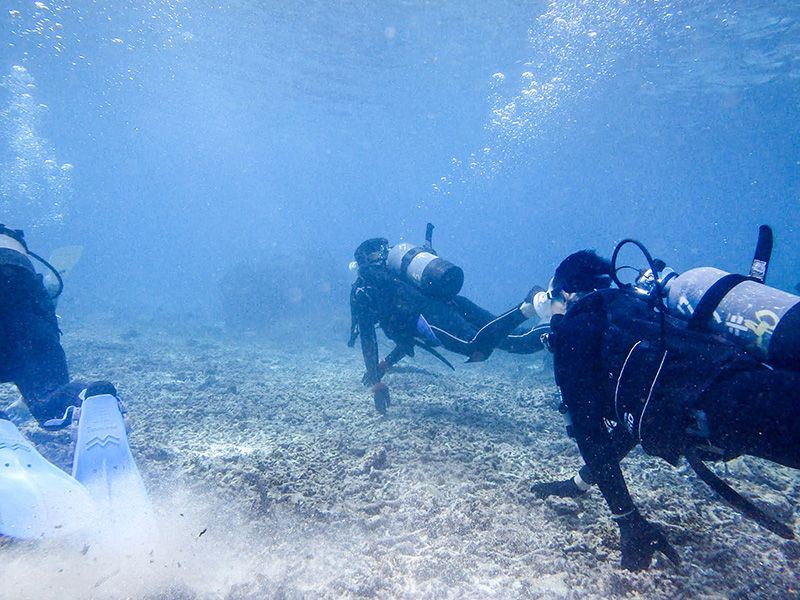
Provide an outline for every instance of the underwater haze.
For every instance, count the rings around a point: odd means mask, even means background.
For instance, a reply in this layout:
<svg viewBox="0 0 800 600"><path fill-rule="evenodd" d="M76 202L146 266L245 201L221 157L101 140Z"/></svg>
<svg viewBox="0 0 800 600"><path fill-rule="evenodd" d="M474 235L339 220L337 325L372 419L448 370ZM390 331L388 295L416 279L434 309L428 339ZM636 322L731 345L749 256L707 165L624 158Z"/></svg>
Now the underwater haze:
<svg viewBox="0 0 800 600"><path fill-rule="evenodd" d="M65 350L75 377L112 379L130 405L133 450L170 537L153 556L118 565L112 551L92 560L62 547L10 549L0 597L37 598L64 588L74 597L196 598L405 597L797 597L800 551L722 509L682 550L687 565L681 574L662 565L645 575L619 572L614 533L584 516L564 517L562 507L526 501L524 477L552 479L572 473L581 460L552 405L552 373L547 358L502 357L449 373L425 356L393 381L393 415L381 419L361 384L363 358L347 347L352 251L367 237L421 243L431 221L437 252L465 270L464 295L496 313L519 303L533 284L545 285L562 258L584 247L608 256L622 238L635 237L677 271L709 265L733 272L748 271L760 224L772 225L776 239L769 284L793 292L800 281L800 13L798 0L507 0L181 1L7 0L0 16L0 223L25 230L30 249L45 257L67 244L84 247L58 306ZM643 454L631 466L639 482L655 469L665 489L676 489L674 510L705 511L711 495ZM782 515L797 518L798 479L783 469L772 506ZM758 479L767 467L747 462L736 473ZM596 543L583 547L573 526L591 530ZM599 496L586 515L608 522ZM54 448L47 457L63 467L69 457ZM39 433L45 446L65 440ZM9 386L1 399L17 398Z"/></svg>
<svg viewBox="0 0 800 600"><path fill-rule="evenodd" d="M328 258L344 281L353 249L362 239L379 235L421 242L426 221L437 225L436 249L466 270L466 294L498 311L518 299L534 281L544 283L564 255L585 246L609 253L618 239L635 236L676 268L713 264L733 271L746 268L759 223L774 225L778 245L772 275L786 285L798 283L793 260L799 249L798 87L800 80L800 6L795 2L582 1L524 2L510 0L486 4L451 2L367 2L229 3L158 1L135 3L11 2L2 17L2 210L5 223L27 229L31 244L43 254L59 245L81 243L86 257L69 288L73 297L91 296L91 306L109 302L181 311L188 306L213 314L219 302L216 286L227 268L241 259L293 255ZM311 310L327 312L344 308L314 305Z"/></svg>

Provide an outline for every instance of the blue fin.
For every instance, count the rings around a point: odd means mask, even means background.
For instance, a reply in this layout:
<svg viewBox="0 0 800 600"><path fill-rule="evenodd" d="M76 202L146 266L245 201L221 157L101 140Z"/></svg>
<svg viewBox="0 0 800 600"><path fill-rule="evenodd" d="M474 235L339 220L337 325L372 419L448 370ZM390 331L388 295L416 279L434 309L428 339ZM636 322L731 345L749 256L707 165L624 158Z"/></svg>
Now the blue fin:
<svg viewBox="0 0 800 600"><path fill-rule="evenodd" d="M420 313L417 323L417 332L420 336L429 346L434 347L440 346L441 342L434 333L424 316Z"/></svg>
<svg viewBox="0 0 800 600"><path fill-rule="evenodd" d="M91 523L94 517L94 505L87 491L81 484L44 458L10 421L0 418L0 534L10 537L28 539L64 535L82 528Z"/></svg>
<svg viewBox="0 0 800 600"><path fill-rule="evenodd" d="M93 499L109 518L117 521L126 519L125 515L152 511L144 484L129 447L124 420L116 397L110 394L98 394L85 399L81 406L73 464L73 476L86 487Z"/></svg>

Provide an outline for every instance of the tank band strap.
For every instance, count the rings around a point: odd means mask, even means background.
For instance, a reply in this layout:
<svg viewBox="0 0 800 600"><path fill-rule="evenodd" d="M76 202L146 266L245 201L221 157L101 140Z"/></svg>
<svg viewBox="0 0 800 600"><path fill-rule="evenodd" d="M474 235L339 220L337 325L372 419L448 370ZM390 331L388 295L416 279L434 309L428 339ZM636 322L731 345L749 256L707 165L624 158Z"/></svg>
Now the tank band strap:
<svg viewBox="0 0 800 600"><path fill-rule="evenodd" d="M427 248L421 247L415 247L406 252L401 261L400 269L401 273L405 273L408 267L415 257L419 254L424 252L428 252Z"/></svg>
<svg viewBox="0 0 800 600"><path fill-rule="evenodd" d="M688 328L697 331L703 329L709 321L722 300L734 287L745 281L757 281L753 278L739 274L729 274L722 277L717 281L705 292L695 308L694 312L689 320Z"/></svg>

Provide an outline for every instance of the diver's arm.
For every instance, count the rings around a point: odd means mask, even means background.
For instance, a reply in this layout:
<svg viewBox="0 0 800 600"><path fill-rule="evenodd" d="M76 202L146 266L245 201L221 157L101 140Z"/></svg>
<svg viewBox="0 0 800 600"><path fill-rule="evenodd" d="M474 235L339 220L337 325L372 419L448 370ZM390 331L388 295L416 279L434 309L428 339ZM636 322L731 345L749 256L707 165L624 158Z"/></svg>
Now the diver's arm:
<svg viewBox="0 0 800 600"><path fill-rule="evenodd" d="M409 349L409 346L402 344L397 344L393 350L381 361L380 361L378 366L381 376L385 373L406 356L414 355Z"/></svg>
<svg viewBox="0 0 800 600"><path fill-rule="evenodd" d="M511 332L530 317L525 316L520 307L515 307L492 320L482 327L468 344L470 357L468 362L480 362L487 359L496 347L501 345Z"/></svg>
<svg viewBox="0 0 800 600"><path fill-rule="evenodd" d="M600 382L606 375L602 362L602 341L606 323L597 313L588 312L575 318L562 319L556 330L555 344L556 374L562 393L562 397L570 415L573 434L584 459L612 513L620 531L621 565L628 570L642 570L649 566L656 551L662 552L676 565L681 559L659 528L640 515L630 495L619 464L621 456L634 446L632 435L627 443L620 436L627 433L618 425L610 431L606 426L604 396Z"/></svg>
<svg viewBox="0 0 800 600"><path fill-rule="evenodd" d="M618 462L630 449L619 445L606 426L601 382L606 375L602 360L602 343L606 322L603 305L594 310L588 310L553 321L555 346L554 351L554 366L563 401L569 414L571 430L583 458L596 481L613 514L622 514L634 508Z"/></svg>
<svg viewBox="0 0 800 600"><path fill-rule="evenodd" d="M621 566L632 571L639 571L649 568L655 552L661 552L675 565L680 565L680 557L659 527L645 519L638 511L630 495L621 470L614 446L605 430L605 426L600 419L598 427L590 424L588 420L591 416L586 414L586 422L581 414L577 419L573 416L575 428L576 440L583 457L596 480L598 486L612 513L612 519L618 524L620 535Z"/></svg>
<svg viewBox="0 0 800 600"><path fill-rule="evenodd" d="M521 304L492 319L482 327L470 342L471 352L470 362L479 362L487 359L495 348L500 347L507 351L515 353L533 353L543 348L540 338L541 332L536 332L537 327L527 332L515 332L524 322L532 318L538 317L533 301L534 296L542 289L535 285ZM512 333L516 339L508 339Z"/></svg>
<svg viewBox="0 0 800 600"><path fill-rule="evenodd" d="M366 371L362 379L363 384L371 386L380 382L382 374L379 367L379 351L376 332L377 321L371 308L372 301L369 287L362 274L351 288L350 298L351 318L351 330L350 345L354 342L356 336L360 337L361 349Z"/></svg>
<svg viewBox="0 0 800 600"><path fill-rule="evenodd" d="M379 352L374 321L370 318L362 315L358 320L358 324L362 354L366 370L363 380L364 385L372 386L380 382L382 374L379 367Z"/></svg>
<svg viewBox="0 0 800 600"><path fill-rule="evenodd" d="M370 386L370 391L373 397L376 410L381 414L385 414L390 402L390 395L388 387L381 380L384 371L378 360L378 348L375 324L370 317L361 317L358 323L360 333L362 352L366 369L366 372L362 380L365 385Z"/></svg>

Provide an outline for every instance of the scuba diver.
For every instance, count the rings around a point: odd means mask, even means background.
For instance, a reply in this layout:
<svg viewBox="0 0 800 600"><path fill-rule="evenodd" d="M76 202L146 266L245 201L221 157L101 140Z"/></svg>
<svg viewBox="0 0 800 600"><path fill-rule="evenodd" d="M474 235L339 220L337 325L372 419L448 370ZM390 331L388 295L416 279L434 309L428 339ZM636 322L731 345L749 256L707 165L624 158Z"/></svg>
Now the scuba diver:
<svg viewBox="0 0 800 600"><path fill-rule="evenodd" d="M647 569L656 550L679 564L679 556L660 529L641 515L631 498L619 463L636 445L676 466L683 455L699 477L736 509L783 538L793 539L792 529L761 510L710 471L703 460L729 460L746 454L798 469L800 463L800 298L764 285L771 247L771 230L763 225L750 276L732 275L706 266L679 275L666 268L633 239L619 243L610 262L587 249L570 255L557 267L550 291L552 316L545 344L554 356L555 378L561 392L568 433L576 441L586 465L576 479L540 484L533 490L541 495L578 496L596 482L620 529L621 565L630 570ZM629 242L638 245L650 263L634 285L620 282L616 262L620 248Z"/></svg>
<svg viewBox="0 0 800 600"><path fill-rule="evenodd" d="M437 256L431 245L433 225L428 224L425 246L403 243L390 247L386 238L370 238L358 246L354 255L358 276L351 289L350 301L352 321L349 346L353 347L359 334L366 371L362 382L371 389L376 409L383 414L390 404L389 390L381 377L404 356L414 356L415 346L425 350L453 369L453 365L436 350L439 346L469 358L469 363L485 360L496 346L510 353L529 354L543 349L540 337L548 328L505 328L504 324L511 314L521 314L519 306L498 318L458 293L463 283L463 272L460 268ZM384 359L380 360L375 327L379 325L386 335L396 346ZM527 317L518 323L537 316L532 298L542 288L534 288L522 306ZM473 340L479 332L483 332L480 345Z"/></svg>
<svg viewBox="0 0 800 600"><path fill-rule="evenodd" d="M78 427L72 477L47 461L22 434L4 411L0 410L0 535L15 538L36 538L57 533L66 533L87 522L89 511L93 510L93 487L99 478L103 478L101 494L108 494L114 484L103 474L132 474L135 468L127 441L122 408L113 385L105 380L90 383L70 382L66 358L62 348L54 301L64 288L61 274L46 261L29 250L22 231L0 226L0 382L15 384L31 414L45 430L58 430L74 424ZM52 298L44 278L35 271L31 257L46 265L58 283Z"/></svg>
<svg viewBox="0 0 800 600"><path fill-rule="evenodd" d="M55 312L54 300L44 286L42 277L36 273L22 230L10 230L0 223L0 281L2 281L3 293L0 297L0 381L14 383L22 395L30 412L40 424L63 415L82 388L81 384L70 385L66 358L60 343L60 333ZM1 411L0 418L7 418Z"/></svg>

